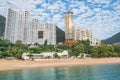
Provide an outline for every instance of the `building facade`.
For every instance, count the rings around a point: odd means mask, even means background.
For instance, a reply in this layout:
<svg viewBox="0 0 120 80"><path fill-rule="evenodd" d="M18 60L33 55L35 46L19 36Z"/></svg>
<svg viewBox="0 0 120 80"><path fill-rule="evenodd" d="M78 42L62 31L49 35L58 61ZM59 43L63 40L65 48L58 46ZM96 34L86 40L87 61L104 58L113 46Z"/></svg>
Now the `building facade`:
<svg viewBox="0 0 120 80"><path fill-rule="evenodd" d="M9 39L10 41L14 43L18 40L24 41L22 42L25 43L26 42L26 38L27 34L24 33L28 31L26 31L27 29L28 23L27 25L28 21L28 12L26 11L19 12L11 9L8 9L8 13L6 19L5 35L4 37L5 39Z"/></svg>
<svg viewBox="0 0 120 80"><path fill-rule="evenodd" d="M28 44L33 44L35 43L44 44L46 40L47 44L50 44L55 45L56 43L56 26L54 24L41 22L37 19L33 19L29 24L30 24L28 29L28 33L27 40L28 38L27 43Z"/></svg>
<svg viewBox="0 0 120 80"><path fill-rule="evenodd" d="M101 41L97 39L93 38L91 44L91 46L99 46L101 43Z"/></svg>
<svg viewBox="0 0 120 80"><path fill-rule="evenodd" d="M56 26L52 24L48 23L43 23L41 22L37 19L30 20L28 11L17 11L10 9L8 9L8 12L6 21L5 34L4 38L9 40L14 43L18 40L20 40L25 44L32 44L36 43L43 44L45 43L46 40L48 44L50 44L55 45L56 43Z"/></svg>
<svg viewBox="0 0 120 80"><path fill-rule="evenodd" d="M65 28L66 26L65 33L65 37L66 41L73 40L74 40L74 33L73 20L73 12L68 12L65 16Z"/></svg>
<svg viewBox="0 0 120 80"><path fill-rule="evenodd" d="M69 45L75 44L76 41L81 40L81 41L84 40L89 40L90 41L90 45L93 46L99 45L100 43L100 41L96 39L95 40L92 36L92 30L88 29L80 28L75 28L73 24L74 24L73 21L73 12L68 12L65 16L65 29L66 27L65 32L65 38L66 42L65 43Z"/></svg>
<svg viewBox="0 0 120 80"><path fill-rule="evenodd" d="M91 41L90 42L90 45L93 46L99 46L101 42L99 42L101 41L92 37L92 30L88 29L80 28L75 28L75 34L74 35L75 41L81 40L80 41L84 40L82 41L87 40Z"/></svg>
<svg viewBox="0 0 120 80"><path fill-rule="evenodd" d="M88 40L92 41L92 30L88 29L76 28L75 29L75 40Z"/></svg>

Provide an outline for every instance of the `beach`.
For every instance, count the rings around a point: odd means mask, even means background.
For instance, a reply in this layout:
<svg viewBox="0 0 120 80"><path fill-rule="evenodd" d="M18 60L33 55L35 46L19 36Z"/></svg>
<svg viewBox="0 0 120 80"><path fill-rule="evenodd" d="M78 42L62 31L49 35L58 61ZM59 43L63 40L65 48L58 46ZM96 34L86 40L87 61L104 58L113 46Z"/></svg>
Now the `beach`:
<svg viewBox="0 0 120 80"><path fill-rule="evenodd" d="M45 60L33 61L29 60L25 61L21 60L10 60L0 59L0 71L9 70L23 69L36 68L42 68L57 67L61 67L74 66L89 65L105 64L109 64L118 63L119 65L120 61L120 58L95 58L91 59L53 59Z"/></svg>

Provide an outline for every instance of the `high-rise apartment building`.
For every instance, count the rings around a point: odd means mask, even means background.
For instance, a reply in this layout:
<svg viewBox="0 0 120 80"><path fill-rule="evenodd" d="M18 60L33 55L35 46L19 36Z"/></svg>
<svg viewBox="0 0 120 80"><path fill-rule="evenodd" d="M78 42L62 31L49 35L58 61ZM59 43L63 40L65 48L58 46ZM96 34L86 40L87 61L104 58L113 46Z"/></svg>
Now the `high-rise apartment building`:
<svg viewBox="0 0 120 80"><path fill-rule="evenodd" d="M74 40L74 33L73 20L73 12L68 12L65 16L65 26L66 30L65 28L66 32L65 30L65 36L66 42L69 41Z"/></svg>
<svg viewBox="0 0 120 80"><path fill-rule="evenodd" d="M92 30L89 29L77 28L72 27L74 26L73 23L74 25L73 20L73 12L68 12L65 16L65 25L66 29L65 30L65 36L66 42L65 43L70 45L75 43L76 41L81 40L89 40L90 41L90 45L95 46L95 45L99 45L100 43L100 41L96 39L95 40L92 36Z"/></svg>
<svg viewBox="0 0 120 80"><path fill-rule="evenodd" d="M27 30L29 27L29 23L28 25L29 21L29 12L27 11L22 11L18 12L20 13L20 19L19 23L20 22L19 27L20 29L22 26L23 30L22 28L23 32L22 32L24 36L23 37L23 43L27 44L25 43L27 43L27 39L28 33L27 35L28 30Z"/></svg>
<svg viewBox="0 0 120 80"><path fill-rule="evenodd" d="M92 41L92 30L88 29L79 28L75 28L75 40L88 40Z"/></svg>
<svg viewBox="0 0 120 80"><path fill-rule="evenodd" d="M42 23L38 21L40 20L36 19L31 20L29 19L29 15L28 11L17 11L10 9L8 9L8 12L6 21L5 34L4 38L9 40L14 43L18 40L20 40L25 44L33 44L35 43L44 44L44 43L46 40L48 44L52 44L55 45L56 43L56 26L52 24L48 23Z"/></svg>
<svg viewBox="0 0 120 80"><path fill-rule="evenodd" d="M27 44L31 44L32 42L32 44L35 43L44 44L46 40L48 44L50 44L55 45L56 43L56 26L50 23L39 22L39 20L37 19L33 19L32 22L31 21L29 26L28 33L28 39Z"/></svg>
<svg viewBox="0 0 120 80"><path fill-rule="evenodd" d="M101 42L99 42L101 41L92 37L92 30L88 29L80 28L75 28L75 33L74 31L75 35L74 33L75 38L74 36L76 42L77 41L79 40L81 41L84 40L82 41L86 40L89 40L90 41L90 45L93 46L99 46Z"/></svg>
<svg viewBox="0 0 120 80"><path fill-rule="evenodd" d="M24 36L26 36L26 34L24 34L24 33L26 29L25 28L27 27L28 13L27 11L18 12L18 11L13 10L9 8L8 11L8 13L6 19L5 35L5 39L8 39L14 43L18 40L24 41L22 42L25 43Z"/></svg>

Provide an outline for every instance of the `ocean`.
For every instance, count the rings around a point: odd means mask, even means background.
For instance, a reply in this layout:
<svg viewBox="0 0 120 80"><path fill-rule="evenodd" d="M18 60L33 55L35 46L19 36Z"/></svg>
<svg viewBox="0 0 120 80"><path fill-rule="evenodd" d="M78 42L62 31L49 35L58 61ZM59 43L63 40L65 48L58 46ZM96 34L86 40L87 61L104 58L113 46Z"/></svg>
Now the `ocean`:
<svg viewBox="0 0 120 80"><path fill-rule="evenodd" d="M80 66L66 67L60 67L46 68L42 68L28 69L14 70L0 71L0 80L120 80L120 64L103 64L105 65L101 64L103 65L84 65Z"/></svg>

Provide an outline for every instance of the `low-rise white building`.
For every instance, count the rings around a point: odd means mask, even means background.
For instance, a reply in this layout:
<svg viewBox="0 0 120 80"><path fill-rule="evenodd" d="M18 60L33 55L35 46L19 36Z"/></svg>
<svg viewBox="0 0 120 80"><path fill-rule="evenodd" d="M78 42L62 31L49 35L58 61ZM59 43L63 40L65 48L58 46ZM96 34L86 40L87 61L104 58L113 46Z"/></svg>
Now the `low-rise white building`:
<svg viewBox="0 0 120 80"><path fill-rule="evenodd" d="M27 55L29 55L29 53L23 53L22 55L22 59L25 60L29 60L31 58Z"/></svg>
<svg viewBox="0 0 120 80"><path fill-rule="evenodd" d="M64 50L66 51L64 51L60 53L54 52L43 52L39 54L35 54L25 53L22 54L22 59L25 60L34 60L47 59L55 59L55 56L53 55L57 54L60 59L67 59L69 55L68 56L68 51Z"/></svg>
<svg viewBox="0 0 120 80"><path fill-rule="evenodd" d="M92 41L91 46L99 46L101 43L101 41L97 39L93 38Z"/></svg>
<svg viewBox="0 0 120 80"><path fill-rule="evenodd" d="M61 59L66 59L70 56L68 56L68 52L69 51L65 50L61 53L57 53L57 54L60 58Z"/></svg>

